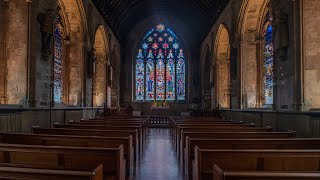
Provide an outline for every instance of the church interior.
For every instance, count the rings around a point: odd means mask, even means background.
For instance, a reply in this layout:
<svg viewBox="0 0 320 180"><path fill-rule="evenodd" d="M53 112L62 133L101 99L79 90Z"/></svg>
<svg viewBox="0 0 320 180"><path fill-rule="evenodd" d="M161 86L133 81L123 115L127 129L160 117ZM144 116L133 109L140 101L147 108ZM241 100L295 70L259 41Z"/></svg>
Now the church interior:
<svg viewBox="0 0 320 180"><path fill-rule="evenodd" d="M320 180L320 63L316 61L320 54L320 9L320 0L22 0L0 0L0 179L23 180L179 180Z"/></svg>

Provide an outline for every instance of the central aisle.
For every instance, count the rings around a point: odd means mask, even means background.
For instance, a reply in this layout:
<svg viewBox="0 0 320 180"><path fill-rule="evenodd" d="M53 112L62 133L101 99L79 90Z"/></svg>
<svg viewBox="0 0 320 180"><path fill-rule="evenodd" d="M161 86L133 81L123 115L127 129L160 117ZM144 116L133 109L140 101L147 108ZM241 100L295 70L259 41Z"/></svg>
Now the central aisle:
<svg viewBox="0 0 320 180"><path fill-rule="evenodd" d="M137 166L136 177L131 180L182 180L182 178L177 158L172 142L169 130L170 129L152 128L148 132L143 154Z"/></svg>

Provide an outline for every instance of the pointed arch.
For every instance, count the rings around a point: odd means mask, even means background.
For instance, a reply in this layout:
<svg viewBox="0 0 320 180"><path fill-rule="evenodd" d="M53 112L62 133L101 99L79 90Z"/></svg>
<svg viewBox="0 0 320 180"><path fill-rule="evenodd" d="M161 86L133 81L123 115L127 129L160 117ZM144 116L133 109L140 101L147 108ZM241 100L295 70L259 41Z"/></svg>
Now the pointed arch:
<svg viewBox="0 0 320 180"><path fill-rule="evenodd" d="M96 106L103 106L106 101L107 95L106 97L107 91L107 76L106 72L107 58L107 43L107 39L106 32L103 26L101 24L97 29L95 35L94 45L95 53L94 71L93 78L93 105Z"/></svg>
<svg viewBox="0 0 320 180"><path fill-rule="evenodd" d="M59 14L64 25L65 33L62 41L64 45L64 57L63 62L65 62L62 68L64 73L63 78L63 84L66 88L63 88L63 94L65 95L62 99L64 104L72 106L79 106L83 102L84 78L84 60L85 54L84 47L86 42L87 26L86 18L83 4L81 0L58 0L58 4L61 10L60 10Z"/></svg>
<svg viewBox="0 0 320 180"><path fill-rule="evenodd" d="M240 39L240 44L239 57L240 61L241 93L241 100L242 108L255 108L262 107L264 103L263 98L263 73L264 51L264 36L262 36L263 28L266 14L270 0L244 0L242 5L240 14L239 19L238 31Z"/></svg>
<svg viewBox="0 0 320 180"><path fill-rule="evenodd" d="M142 40L141 49L139 49L135 64L135 83L134 85L135 93L134 99L137 101L186 101L186 62L183 48L179 39L175 33L169 28L162 24L160 24L146 33Z"/></svg>
<svg viewBox="0 0 320 180"><path fill-rule="evenodd" d="M229 34L228 30L225 25L221 24L219 27L216 37L215 46L215 63L217 80L216 85L216 89L217 103L220 107L225 108L230 108L230 76L230 41Z"/></svg>

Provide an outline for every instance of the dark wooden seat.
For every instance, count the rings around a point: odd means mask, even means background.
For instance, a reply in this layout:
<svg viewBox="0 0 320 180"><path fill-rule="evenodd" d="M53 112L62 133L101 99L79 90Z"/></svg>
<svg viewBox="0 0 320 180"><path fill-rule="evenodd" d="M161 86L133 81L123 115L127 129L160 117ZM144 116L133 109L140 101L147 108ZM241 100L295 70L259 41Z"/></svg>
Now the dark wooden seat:
<svg viewBox="0 0 320 180"><path fill-rule="evenodd" d="M223 150L201 149L196 146L195 149L195 158L192 164L193 173L192 174L194 180L202 179L200 180L212 179L213 171L213 167L215 163L222 169L228 171L296 171L318 171L320 166L320 150Z"/></svg>
<svg viewBox="0 0 320 180"><path fill-rule="evenodd" d="M60 135L64 135L89 136L87 135L93 136L112 137L127 137L132 136L133 138L134 154L136 155L133 157L139 156L139 150L138 131L136 130L106 130L86 129L73 129L53 128L42 128L34 127L32 130L34 134L45 134Z"/></svg>
<svg viewBox="0 0 320 180"><path fill-rule="evenodd" d="M129 173L134 164L134 154L132 140L132 136L126 137L112 137L90 136L74 136L58 135L36 134L26 134L0 133L0 143L13 144L39 145L56 146L82 147L87 147L110 148L116 148L122 145L124 146L124 154L126 161L127 159L126 165L126 169L129 175Z"/></svg>
<svg viewBox="0 0 320 180"><path fill-rule="evenodd" d="M58 124L54 124L54 128L58 128L73 129L88 129L105 130L138 130L138 143L139 151L137 152L142 152L143 146L143 133L142 126L140 125L133 126L121 125L78 125L72 124L66 125Z"/></svg>
<svg viewBox="0 0 320 180"><path fill-rule="evenodd" d="M0 166L13 166L33 168L46 169L71 170L72 171L91 171L101 164L103 165L104 179L113 178L111 177L121 180L125 180L125 168L124 149L122 145L117 148L107 148L75 147L49 146L23 145L0 144Z"/></svg>
<svg viewBox="0 0 320 180"><path fill-rule="evenodd" d="M279 139L210 139L192 138L186 137L186 144L184 154L185 158L185 168L190 174L192 170L192 161L194 158L194 151L195 145L202 149L293 149L320 149L320 139L299 139L295 138Z"/></svg>
<svg viewBox="0 0 320 180"><path fill-rule="evenodd" d="M103 167L104 166L100 165L92 171L72 171L60 170L38 169L27 168L9 167L0 167L0 179L10 179L37 180L88 180L103 180Z"/></svg>
<svg viewBox="0 0 320 180"><path fill-rule="evenodd" d="M320 172L310 172L304 171L306 172L290 171L270 171L266 172L262 171L224 171L221 169L216 165L214 165L213 170L213 179L216 180L313 180L320 179Z"/></svg>
<svg viewBox="0 0 320 180"><path fill-rule="evenodd" d="M228 139L234 139L238 138L247 139L256 139L254 138L260 139L281 138L292 138L296 137L296 133L292 131L286 132L269 132L261 131L251 132L233 130L214 129L213 130L215 131L209 131L213 129L202 129L204 130L200 131L196 130L188 131L182 131L180 137L181 135L181 137L177 145L178 147L178 151L179 155L183 155L183 151L185 147L186 137L188 136L192 138L207 138Z"/></svg>

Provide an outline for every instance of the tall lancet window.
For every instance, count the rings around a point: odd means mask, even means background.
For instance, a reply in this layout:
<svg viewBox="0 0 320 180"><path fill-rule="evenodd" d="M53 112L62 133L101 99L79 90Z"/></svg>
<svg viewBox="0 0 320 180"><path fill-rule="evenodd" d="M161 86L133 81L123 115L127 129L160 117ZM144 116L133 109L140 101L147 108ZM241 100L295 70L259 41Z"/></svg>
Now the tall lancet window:
<svg viewBox="0 0 320 180"><path fill-rule="evenodd" d="M53 95L54 102L58 104L62 102L62 97L63 79L62 75L63 71L63 32L64 30L63 25L61 21L61 17L58 16L55 21L54 43L54 65L53 63L54 68L54 72L53 89L54 92Z"/></svg>
<svg viewBox="0 0 320 180"><path fill-rule="evenodd" d="M272 105L273 103L273 98L274 78L274 59L273 32L272 19L268 13L265 23L264 38L264 52L263 73L263 83L264 81L263 88L263 97L264 105Z"/></svg>
<svg viewBox="0 0 320 180"><path fill-rule="evenodd" d="M184 52L178 38L172 30L161 24L158 24L155 28L150 30L145 36L142 41L141 49L139 49L135 64L135 101L184 101L186 96L186 65Z"/></svg>

